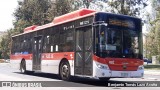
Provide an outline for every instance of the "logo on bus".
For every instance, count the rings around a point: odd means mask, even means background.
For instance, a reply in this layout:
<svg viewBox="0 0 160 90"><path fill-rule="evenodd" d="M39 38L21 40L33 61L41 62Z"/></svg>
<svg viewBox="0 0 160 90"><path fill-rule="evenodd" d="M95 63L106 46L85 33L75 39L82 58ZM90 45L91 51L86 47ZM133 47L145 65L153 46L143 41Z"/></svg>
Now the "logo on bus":
<svg viewBox="0 0 160 90"><path fill-rule="evenodd" d="M114 64L115 63L114 60L113 61L109 61L109 64Z"/></svg>

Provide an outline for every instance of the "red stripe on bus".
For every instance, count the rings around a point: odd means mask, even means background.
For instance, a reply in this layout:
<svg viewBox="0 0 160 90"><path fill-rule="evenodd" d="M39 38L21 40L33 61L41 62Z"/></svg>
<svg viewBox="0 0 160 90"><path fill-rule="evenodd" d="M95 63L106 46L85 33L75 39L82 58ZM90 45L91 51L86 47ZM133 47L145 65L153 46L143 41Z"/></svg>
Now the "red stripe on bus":
<svg viewBox="0 0 160 90"><path fill-rule="evenodd" d="M23 57L25 60L32 60L32 54L18 54L16 55L10 55L10 59L13 60L22 60Z"/></svg>
<svg viewBox="0 0 160 90"><path fill-rule="evenodd" d="M74 60L74 52L64 52L60 53L43 53L41 57L42 60L61 60L62 58L66 58L68 60Z"/></svg>
<svg viewBox="0 0 160 90"><path fill-rule="evenodd" d="M65 52L61 53L42 53L41 56L41 60L61 60L62 58L66 58L68 60L74 60L74 52ZM26 60L32 60L33 56L32 58L32 54L24 54L26 55L22 54L17 54L19 55L10 55L10 59L13 60L21 60L23 58Z"/></svg>
<svg viewBox="0 0 160 90"><path fill-rule="evenodd" d="M111 70L112 70L125 71L123 70L128 71L136 71L138 68L138 66L143 65L143 61L139 59L124 58L100 58L94 55L93 58L95 59L92 59L98 62L103 64L107 64Z"/></svg>

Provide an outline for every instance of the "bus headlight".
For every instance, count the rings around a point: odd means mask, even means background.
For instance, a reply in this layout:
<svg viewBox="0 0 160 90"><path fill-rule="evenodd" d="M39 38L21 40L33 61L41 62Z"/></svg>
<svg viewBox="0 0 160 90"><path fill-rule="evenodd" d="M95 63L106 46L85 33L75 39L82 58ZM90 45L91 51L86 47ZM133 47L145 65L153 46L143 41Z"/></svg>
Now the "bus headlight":
<svg viewBox="0 0 160 90"><path fill-rule="evenodd" d="M109 69L108 65L97 64L97 67L101 69Z"/></svg>
<svg viewBox="0 0 160 90"><path fill-rule="evenodd" d="M144 68L143 64L142 66L141 64L138 68L138 70L143 70Z"/></svg>

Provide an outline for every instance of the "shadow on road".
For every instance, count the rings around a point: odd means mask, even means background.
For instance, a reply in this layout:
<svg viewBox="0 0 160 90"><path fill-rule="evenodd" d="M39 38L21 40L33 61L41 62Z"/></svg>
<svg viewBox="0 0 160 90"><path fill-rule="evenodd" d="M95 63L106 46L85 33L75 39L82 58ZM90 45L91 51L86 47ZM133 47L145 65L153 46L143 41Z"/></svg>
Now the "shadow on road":
<svg viewBox="0 0 160 90"><path fill-rule="evenodd" d="M54 86L59 87L94 87L92 86L101 87L105 87L109 85L107 84L116 84L114 83L118 84L125 83L124 81L115 81L111 80L107 81L101 81L96 79L84 78L76 77L72 77L70 81L53 81L56 82L56 84L54 83L53 87ZM57 74L43 73L28 73L23 75L27 75L40 77L53 79L57 80L61 80ZM23 73L15 72L13 73L21 74ZM51 85L47 85L45 86L49 86ZM53 84L52 82L51 84Z"/></svg>

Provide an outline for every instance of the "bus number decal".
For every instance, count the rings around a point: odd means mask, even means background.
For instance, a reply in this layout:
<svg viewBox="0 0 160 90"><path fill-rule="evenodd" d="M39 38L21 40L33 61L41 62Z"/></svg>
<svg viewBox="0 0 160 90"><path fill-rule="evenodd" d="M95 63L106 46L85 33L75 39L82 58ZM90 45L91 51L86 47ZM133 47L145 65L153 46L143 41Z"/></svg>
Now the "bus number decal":
<svg viewBox="0 0 160 90"><path fill-rule="evenodd" d="M42 57L42 59L53 59L54 57L54 55L52 54L43 54Z"/></svg>
<svg viewBox="0 0 160 90"><path fill-rule="evenodd" d="M89 24L89 21L82 21L81 20L80 25L84 25Z"/></svg>

